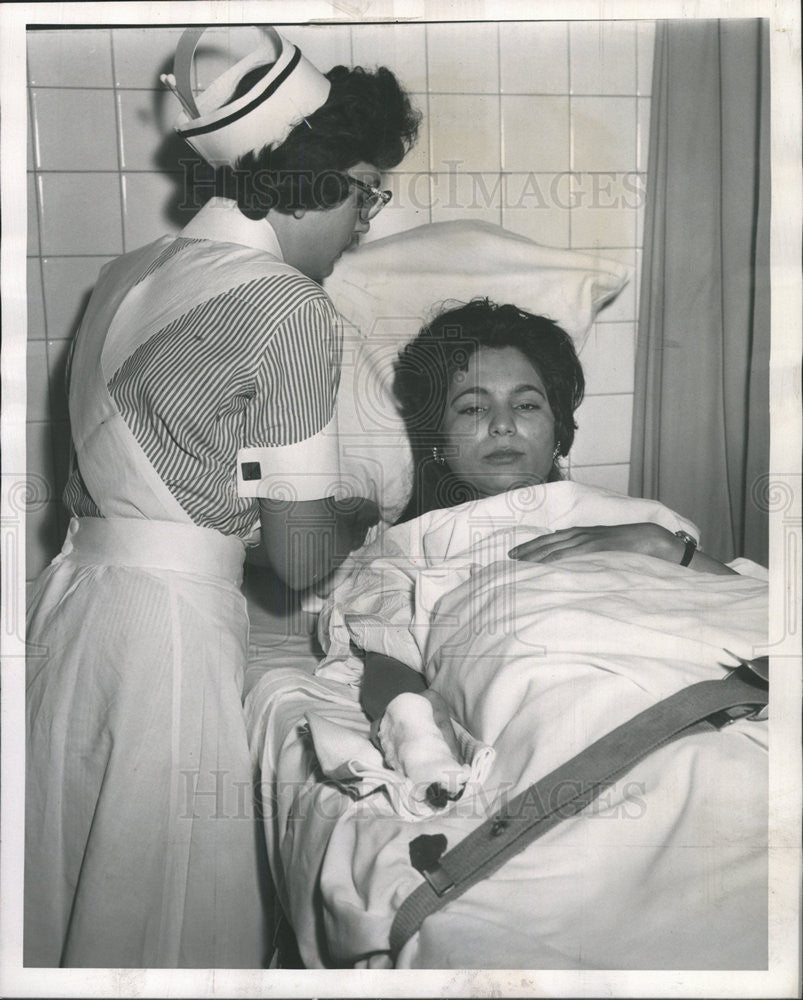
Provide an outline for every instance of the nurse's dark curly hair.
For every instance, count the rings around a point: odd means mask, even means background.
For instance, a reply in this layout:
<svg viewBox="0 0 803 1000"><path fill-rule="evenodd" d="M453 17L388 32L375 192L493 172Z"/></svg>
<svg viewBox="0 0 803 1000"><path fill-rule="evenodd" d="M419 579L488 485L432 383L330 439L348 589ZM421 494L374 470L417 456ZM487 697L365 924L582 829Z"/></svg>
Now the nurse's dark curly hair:
<svg viewBox="0 0 803 1000"><path fill-rule="evenodd" d="M325 209L337 205L349 195L349 185L344 174L359 161L369 163L384 171L397 166L416 142L421 116L392 72L383 66L371 72L359 67L352 69L337 65L326 74L332 86L325 103L294 128L282 144L240 157L233 169L226 167L217 171L216 188L218 193L236 200L242 212L251 219L263 218L271 207L286 214L298 209Z"/></svg>
<svg viewBox="0 0 803 1000"><path fill-rule="evenodd" d="M555 444L559 456L567 455L573 443L576 426L574 414L582 400L585 386L583 372L571 338L562 328L547 318L531 314L512 305L498 305L483 297L454 308L446 309L433 318L400 353L395 370L394 389L413 449L417 479L413 500L401 520L438 508L472 499L477 492L432 460L432 448L443 446L442 425L449 387L455 372L465 369L471 356L481 347L496 348L515 347L530 361L541 377L555 421ZM548 477L549 482L561 480L562 476L556 458Z"/></svg>

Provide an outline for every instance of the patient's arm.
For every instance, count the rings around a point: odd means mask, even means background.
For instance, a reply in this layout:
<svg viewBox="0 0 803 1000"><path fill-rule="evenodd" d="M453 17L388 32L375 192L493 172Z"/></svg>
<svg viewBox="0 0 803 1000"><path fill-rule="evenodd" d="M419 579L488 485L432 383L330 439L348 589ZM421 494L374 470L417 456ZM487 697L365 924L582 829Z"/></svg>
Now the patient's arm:
<svg viewBox="0 0 803 1000"><path fill-rule="evenodd" d="M400 661L380 653L366 652L360 699L362 708L374 724L371 729L376 732L389 706L401 695L416 694L429 703L435 723L445 743L449 753L456 763L461 763L461 754L453 728L447 704L439 694L428 687L422 675Z"/></svg>
<svg viewBox="0 0 803 1000"><path fill-rule="evenodd" d="M361 684L360 701L364 712L371 721L381 718L390 702L399 694L408 692L422 695L427 689L426 681L420 673L400 661L386 655L370 651L365 653L364 671Z"/></svg>
<svg viewBox="0 0 803 1000"><path fill-rule="evenodd" d="M340 564L348 554L362 543L370 526L379 520L379 510L372 501L362 498L349 498L342 501L330 497L322 500L306 501L279 501L259 499L263 542L269 562L282 580L294 590L304 589L322 580Z"/></svg>
<svg viewBox="0 0 803 1000"><path fill-rule="evenodd" d="M400 661L380 653L366 652L360 699L362 708L372 722L379 721L391 703L398 695L408 693L419 694L430 703L435 721L452 753L458 759L460 753L451 722L450 712L446 703L439 693L429 688L421 674Z"/></svg>
<svg viewBox="0 0 803 1000"><path fill-rule="evenodd" d="M685 551L685 542L660 525L649 522L631 524L586 526L562 529L521 544L510 550L509 554L511 558L525 561L547 563L575 555L606 551L628 551L650 555L669 562L680 563ZM734 571L718 560L697 548L688 567L692 571L721 575L733 575Z"/></svg>

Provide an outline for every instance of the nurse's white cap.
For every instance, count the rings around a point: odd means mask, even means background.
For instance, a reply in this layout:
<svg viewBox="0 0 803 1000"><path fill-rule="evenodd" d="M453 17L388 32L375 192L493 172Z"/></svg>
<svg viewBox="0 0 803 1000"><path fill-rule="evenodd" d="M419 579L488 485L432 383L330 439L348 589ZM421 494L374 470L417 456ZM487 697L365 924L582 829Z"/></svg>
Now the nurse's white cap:
<svg viewBox="0 0 803 1000"><path fill-rule="evenodd" d="M285 140L293 128L325 103L330 90L330 82L304 57L296 46L286 40L273 27L261 26L262 44L216 79L196 99L192 90L192 68L196 47L206 27L189 28L182 34L176 50L173 75L161 77L183 106L174 128L207 162L214 166L233 165L238 157L249 152L261 150L265 145L277 146ZM231 98L243 76L263 66L266 71L249 90L233 102Z"/></svg>

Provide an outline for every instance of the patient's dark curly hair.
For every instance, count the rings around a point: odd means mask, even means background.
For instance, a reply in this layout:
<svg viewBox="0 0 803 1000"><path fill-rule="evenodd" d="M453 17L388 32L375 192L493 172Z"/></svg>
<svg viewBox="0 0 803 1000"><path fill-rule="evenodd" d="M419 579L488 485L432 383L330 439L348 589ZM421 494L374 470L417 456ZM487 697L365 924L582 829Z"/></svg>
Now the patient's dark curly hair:
<svg viewBox="0 0 803 1000"><path fill-rule="evenodd" d="M485 298L478 298L464 305L444 310L434 317L400 353L395 369L394 388L407 428L415 459L416 479L414 495L401 521L431 510L472 499L478 495L470 485L457 479L447 468L432 461L432 448L443 446L442 425L449 387L455 372L465 369L471 356L481 347L496 348L515 347L530 361L541 377L555 421L555 443L560 456L565 456L572 446L576 427L574 413L582 400L585 386L583 372L571 338L562 328L547 318L529 313L512 305L498 305ZM562 476L556 460L548 478L549 482L560 480Z"/></svg>
<svg viewBox="0 0 803 1000"><path fill-rule="evenodd" d="M242 212L249 218L260 219L272 208L285 213L300 209L325 209L337 205L349 195L349 185L343 173L359 162L369 163L384 171L398 165L416 141L421 117L392 72L383 66L370 73L361 67L351 69L337 65L326 74L332 86L325 103L294 128L282 144L240 157L234 167L221 167L216 174L216 189L218 193L236 200Z"/></svg>

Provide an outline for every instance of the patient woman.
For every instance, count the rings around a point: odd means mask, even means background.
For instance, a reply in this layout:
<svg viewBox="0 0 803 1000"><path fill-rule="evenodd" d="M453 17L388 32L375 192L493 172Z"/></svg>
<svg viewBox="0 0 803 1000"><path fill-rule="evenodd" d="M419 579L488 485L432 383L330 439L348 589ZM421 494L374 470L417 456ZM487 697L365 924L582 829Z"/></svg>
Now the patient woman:
<svg viewBox="0 0 803 1000"><path fill-rule="evenodd" d="M427 512L521 487L563 480L559 459L569 453L577 427L573 416L583 397L585 379L570 336L553 321L510 306L481 299L441 312L400 352L394 387L411 439L416 468L414 493L401 521ZM688 566L691 571L731 575L732 569L700 551L693 539L650 522L615 525L595 525L559 530L519 545L510 552L511 558L546 563L581 554L610 550L637 552ZM427 690L422 675L382 654L367 653L362 688L362 705L370 719L379 722L392 699L403 692L424 694L433 707L435 719L452 749L456 749L446 707L435 693Z"/></svg>

